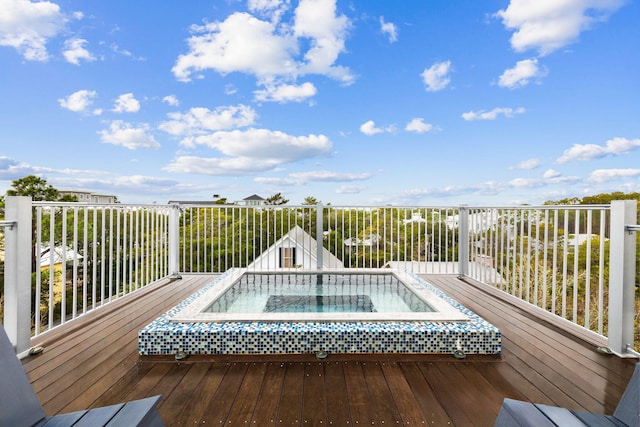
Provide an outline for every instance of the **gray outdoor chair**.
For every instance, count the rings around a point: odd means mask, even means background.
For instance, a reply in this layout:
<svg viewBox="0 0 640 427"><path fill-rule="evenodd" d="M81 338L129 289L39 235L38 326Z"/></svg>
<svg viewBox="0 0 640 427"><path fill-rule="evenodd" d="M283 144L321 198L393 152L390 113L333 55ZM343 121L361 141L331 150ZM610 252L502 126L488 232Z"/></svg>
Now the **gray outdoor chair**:
<svg viewBox="0 0 640 427"><path fill-rule="evenodd" d="M505 398L495 423L493 427L508 427L525 426L537 427L558 426L567 427L578 426L582 427L586 426L635 427L640 427L640 363L638 363L630 380L612 416L582 412L576 412L564 408L526 402Z"/></svg>
<svg viewBox="0 0 640 427"><path fill-rule="evenodd" d="M157 408L161 396L156 396L114 405L47 417L35 393L20 361L17 357L13 347L2 325L0 325L0 426L20 427L25 426L88 426L92 427L103 426L140 426L149 427L164 426Z"/></svg>

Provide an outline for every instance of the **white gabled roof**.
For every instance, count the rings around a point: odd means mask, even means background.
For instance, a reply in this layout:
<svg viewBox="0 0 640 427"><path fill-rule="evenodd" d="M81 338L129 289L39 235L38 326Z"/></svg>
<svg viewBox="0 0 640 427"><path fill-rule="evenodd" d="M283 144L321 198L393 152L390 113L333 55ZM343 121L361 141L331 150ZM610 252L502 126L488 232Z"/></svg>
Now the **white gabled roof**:
<svg viewBox="0 0 640 427"><path fill-rule="evenodd" d="M309 258L314 266L317 264L317 241L313 237L303 230L300 226L297 225L268 248L249 265L246 269L252 269L275 268L269 265L270 254L277 253L278 249L284 247L285 241L288 247L295 247L303 251L301 256ZM323 268L344 268L343 262L330 252L330 251L323 247Z"/></svg>
<svg viewBox="0 0 640 427"><path fill-rule="evenodd" d="M52 260L54 265L62 263L64 259L67 262L72 261L75 259L80 260L84 257L77 253L69 247L65 248L61 247L54 247L52 252L48 246L41 248L41 250L39 263L40 267L49 266Z"/></svg>

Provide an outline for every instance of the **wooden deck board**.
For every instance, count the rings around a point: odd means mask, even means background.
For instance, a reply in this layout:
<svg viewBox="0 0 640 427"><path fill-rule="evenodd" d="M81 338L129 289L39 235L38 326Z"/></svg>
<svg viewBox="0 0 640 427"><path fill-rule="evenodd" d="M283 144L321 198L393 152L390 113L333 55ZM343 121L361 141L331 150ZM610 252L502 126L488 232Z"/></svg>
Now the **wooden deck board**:
<svg viewBox="0 0 640 427"><path fill-rule="evenodd" d="M451 425L451 419L448 415L438 399L430 384L423 375L419 367L416 363L408 363L400 362L401 368L407 382L417 402L420 407L426 424L440 426Z"/></svg>
<svg viewBox="0 0 640 427"><path fill-rule="evenodd" d="M391 397L399 413L399 417L404 425L420 425L425 418L418 401L402 371L397 362L382 362L381 368L384 375L384 379L388 385Z"/></svg>
<svg viewBox="0 0 640 427"><path fill-rule="evenodd" d="M285 377L283 384L277 418L277 424L286 426L295 425L301 425L302 419L303 388L304 380L305 364L301 362L287 362Z"/></svg>
<svg viewBox="0 0 640 427"><path fill-rule="evenodd" d="M254 411L258 397L267 368L267 364L254 362L247 364L247 371L241 384L236 398L232 405L228 415L228 420L238 420L245 425L248 425L253 416Z"/></svg>
<svg viewBox="0 0 640 427"><path fill-rule="evenodd" d="M252 420L252 425L262 426L273 425L277 425L276 418L278 414L278 407L280 400L284 378L286 370L284 363L274 362L269 362L267 368L259 397L258 398Z"/></svg>
<svg viewBox="0 0 640 427"><path fill-rule="evenodd" d="M380 363L376 362L363 363L362 366L372 403L374 405L378 423L388 425L395 425L401 422L399 411L395 404L394 400L381 368Z"/></svg>
<svg viewBox="0 0 640 427"><path fill-rule="evenodd" d="M325 362L325 389L327 413L327 421L324 425L345 425L351 418L349 407L348 398L342 362Z"/></svg>
<svg viewBox="0 0 640 427"><path fill-rule="evenodd" d="M325 385L324 362L307 362L305 369L303 399L303 403L302 418L304 425L315 426L323 426L326 422L326 411Z"/></svg>
<svg viewBox="0 0 640 427"><path fill-rule="evenodd" d="M161 415L167 425L197 425L204 416L211 403L213 395L218 388L223 379L228 368L228 364L224 363L217 364L205 363L209 368L203 377L197 376L202 379L196 385L194 382L195 390L192 397L184 407L180 408L176 405L177 412L169 412L170 408L167 404L161 411ZM171 396L165 396L164 399L167 403L171 400Z"/></svg>
<svg viewBox="0 0 640 427"><path fill-rule="evenodd" d="M594 346L553 323L475 284L446 275L423 276L429 281L503 331L503 354L500 358L471 357L461 362L447 355L330 355L326 361L319 361L312 355L191 357L179 363L170 358L140 358L137 353L137 331L211 280L213 275L184 275L182 280L154 284L145 289L35 339L34 343L45 347L44 353L24 359L23 365L48 415L116 403L157 394L164 395L158 409L167 425L215 424L220 425L461 425L492 425L502 401L506 397L608 414L612 413L633 371L636 359L622 359L597 353Z"/></svg>
<svg viewBox="0 0 640 427"><path fill-rule="evenodd" d="M343 367L347 389L347 393L351 416L355 423L362 425L375 425L377 421L375 409L370 398L369 391L365 378L361 363L357 362L345 362Z"/></svg>
<svg viewBox="0 0 640 427"><path fill-rule="evenodd" d="M247 372L248 366L247 362L232 362L229 366L222 380L215 393L207 399L209 404L206 408L204 415L200 420L199 424L214 425L225 425L231 409L238 396L238 392ZM220 408L225 408L225 411L221 411Z"/></svg>

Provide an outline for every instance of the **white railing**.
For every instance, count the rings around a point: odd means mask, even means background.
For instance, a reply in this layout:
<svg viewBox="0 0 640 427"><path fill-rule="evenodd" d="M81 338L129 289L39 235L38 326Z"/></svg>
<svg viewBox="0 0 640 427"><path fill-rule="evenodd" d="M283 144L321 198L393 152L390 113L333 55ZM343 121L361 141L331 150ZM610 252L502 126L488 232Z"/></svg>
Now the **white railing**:
<svg viewBox="0 0 640 427"><path fill-rule="evenodd" d="M90 205L75 203L34 202L34 250L31 261L34 278L34 300L39 308L32 314L33 334L38 335L128 294L169 274L169 220L171 207L154 205L128 205L116 204Z"/></svg>
<svg viewBox="0 0 640 427"><path fill-rule="evenodd" d="M579 206L567 207L548 206L513 208L469 208L469 228L471 259L484 261L486 268L478 270L470 269L469 276L480 281L491 284L510 294L599 334L604 335L606 314L604 303L607 297L607 280L610 214L608 206Z"/></svg>
<svg viewBox="0 0 640 427"><path fill-rule="evenodd" d="M220 273L237 266L254 269L339 268L395 268L419 274L454 274L483 282L563 319L609 339L611 349L620 354L633 350L640 328L635 322L635 202L615 202L610 206L441 207L247 206L204 204L177 205L89 205L73 203L32 203L24 198L7 198L7 221L0 224L6 228L7 264L5 299L5 322L26 340L102 306L156 280L181 273ZM26 295L27 301L35 301L33 310L16 302ZM28 285L14 288L14 282Z"/></svg>
<svg viewBox="0 0 640 427"><path fill-rule="evenodd" d="M212 205L183 205L180 223L180 272L221 273L233 267L246 267L260 269L311 267L316 268L378 268L389 267L404 269L417 273L458 274L458 233L452 218L457 216L458 208L391 207L364 207L302 206L255 207ZM281 260L283 250L285 259Z"/></svg>

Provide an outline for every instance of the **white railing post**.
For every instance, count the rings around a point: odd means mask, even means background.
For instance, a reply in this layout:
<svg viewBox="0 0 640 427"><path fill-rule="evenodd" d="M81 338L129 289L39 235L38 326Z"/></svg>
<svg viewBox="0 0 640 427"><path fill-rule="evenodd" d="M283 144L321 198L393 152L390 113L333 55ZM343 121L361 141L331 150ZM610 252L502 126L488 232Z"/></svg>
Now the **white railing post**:
<svg viewBox="0 0 640 427"><path fill-rule="evenodd" d="M180 278L179 269L179 259L180 255L179 244L179 222L181 209L179 204L171 204L171 209L169 210L168 239L169 237L168 248L169 253L168 256L168 266L169 273L172 278Z"/></svg>
<svg viewBox="0 0 640 427"><path fill-rule="evenodd" d="M612 201L611 206L610 257L608 324L608 346L614 353L625 354L629 348L633 350L634 336L635 271L636 247L636 237L635 232L626 230L626 225L635 225L637 220L637 201L633 200L626 201Z"/></svg>
<svg viewBox="0 0 640 427"><path fill-rule="evenodd" d="M13 197L7 196L5 207L5 219L11 224L5 228L5 293L3 325L9 338L14 345L17 353L22 353L30 348L31 332L31 270L32 248L32 222L31 197L17 196Z"/></svg>
<svg viewBox="0 0 640 427"><path fill-rule="evenodd" d="M459 207L458 222L458 253L459 277L463 277L468 276L469 268L469 209L467 205L462 205Z"/></svg>
<svg viewBox="0 0 640 427"><path fill-rule="evenodd" d="M316 205L316 243L317 269L322 271L323 267L323 209L323 205L320 203Z"/></svg>

